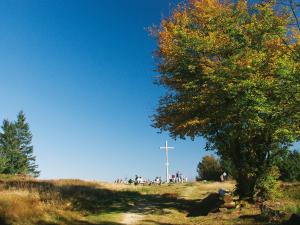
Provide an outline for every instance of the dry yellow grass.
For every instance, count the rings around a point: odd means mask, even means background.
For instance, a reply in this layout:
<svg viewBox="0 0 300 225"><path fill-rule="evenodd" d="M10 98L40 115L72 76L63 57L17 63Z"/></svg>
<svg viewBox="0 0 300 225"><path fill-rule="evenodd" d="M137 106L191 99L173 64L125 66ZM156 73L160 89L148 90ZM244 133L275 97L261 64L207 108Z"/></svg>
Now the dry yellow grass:
<svg viewBox="0 0 300 225"><path fill-rule="evenodd" d="M146 225L156 224L160 225L183 224L187 225L200 224L215 225L226 224L265 224L264 221L256 220L257 216L260 212L258 207L251 205L238 210L230 210L223 213L216 211L217 196L216 193L219 188L225 188L231 191L234 187L234 182L218 183L220 182L208 183L192 183L171 185L151 186L140 186L104 183L102 182L86 182L79 180L36 180L28 178L6 178L0 180L0 224L25 225L113 225L131 224ZM298 195L300 186L291 185L287 187L290 195L281 200L284 206L282 210L291 211L297 209L300 199Z"/></svg>
<svg viewBox="0 0 300 225"><path fill-rule="evenodd" d="M16 190L14 191L1 191L0 194L1 198L0 199L0 215L12 221L20 221L20 220L25 218L29 220L39 217L43 214L44 210L44 206L41 202L38 194L36 193L29 193L29 191L23 190Z"/></svg>

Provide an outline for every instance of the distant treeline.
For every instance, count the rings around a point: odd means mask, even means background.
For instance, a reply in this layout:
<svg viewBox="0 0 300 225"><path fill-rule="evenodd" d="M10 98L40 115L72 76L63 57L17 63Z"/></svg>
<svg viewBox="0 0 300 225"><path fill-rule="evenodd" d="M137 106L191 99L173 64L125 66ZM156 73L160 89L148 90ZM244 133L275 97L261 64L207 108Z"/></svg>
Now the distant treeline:
<svg viewBox="0 0 300 225"><path fill-rule="evenodd" d="M236 177L236 170L233 165L229 160L220 159L211 155L205 155L199 163L197 167L197 171L198 175L197 174L196 180L209 180L220 181L220 175L225 172L231 177ZM276 166L279 170L280 174L279 179L285 181L300 181L300 155L299 151L294 150L294 151L287 150L284 152L274 160L273 166Z"/></svg>
<svg viewBox="0 0 300 225"><path fill-rule="evenodd" d="M41 173L37 170L37 166L35 162L35 156L33 155L32 134L29 128L29 125L26 121L25 115L22 110L17 116L17 120L15 121L4 120L1 128L0 135L0 173L5 174L17 174L28 175L36 177Z"/></svg>

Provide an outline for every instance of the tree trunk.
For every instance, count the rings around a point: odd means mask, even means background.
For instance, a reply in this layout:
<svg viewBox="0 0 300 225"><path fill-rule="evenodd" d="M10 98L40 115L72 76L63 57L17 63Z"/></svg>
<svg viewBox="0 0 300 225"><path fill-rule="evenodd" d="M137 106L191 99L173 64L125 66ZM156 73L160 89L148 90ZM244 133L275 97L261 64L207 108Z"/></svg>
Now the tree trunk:
<svg viewBox="0 0 300 225"><path fill-rule="evenodd" d="M237 183L236 188L237 186L237 192L242 200L243 199L253 200L253 199L255 192L254 190L255 186L256 180L255 176L250 176L245 172L247 171L239 170L237 172Z"/></svg>

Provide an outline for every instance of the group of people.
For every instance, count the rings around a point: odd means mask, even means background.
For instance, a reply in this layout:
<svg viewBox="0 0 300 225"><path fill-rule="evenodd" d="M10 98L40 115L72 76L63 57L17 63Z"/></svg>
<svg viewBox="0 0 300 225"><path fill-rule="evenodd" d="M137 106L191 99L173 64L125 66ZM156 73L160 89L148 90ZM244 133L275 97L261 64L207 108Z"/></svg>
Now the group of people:
<svg viewBox="0 0 300 225"><path fill-rule="evenodd" d="M146 185L160 185L163 183L162 178L158 176L153 180L148 179L141 176L135 175L136 176L132 179L133 178L127 179L128 178L122 179L118 179L113 183L119 184L123 184ZM169 178L169 182L172 183L183 183L188 182L188 181L187 177L183 176L180 172L175 173L177 174L171 176L171 178Z"/></svg>
<svg viewBox="0 0 300 225"><path fill-rule="evenodd" d="M156 177L154 180L154 184L156 184L160 185L162 182L162 181L161 177Z"/></svg>
<svg viewBox="0 0 300 225"><path fill-rule="evenodd" d="M178 171L175 175L171 175L171 179L170 177L169 182L174 183L184 183L188 182L188 178L184 176L179 172Z"/></svg>
<svg viewBox="0 0 300 225"><path fill-rule="evenodd" d="M122 180L124 179L119 179L119 178L115 180L114 183L119 184L125 183L126 181L126 179Z"/></svg>
<svg viewBox="0 0 300 225"><path fill-rule="evenodd" d="M161 183L157 181L157 179L156 177L154 181L152 181L149 179L145 178L141 176L135 175L135 177L133 180L132 178L128 179L127 178L123 179L119 179L115 180L114 184L115 183L120 184L133 184L137 185L140 184L145 185L143 184Z"/></svg>
<svg viewBox="0 0 300 225"><path fill-rule="evenodd" d="M115 180L115 183L120 184L120 183L125 184L129 184L140 185L138 184L145 185L159 185L163 183L164 183L161 178L161 177L156 176L154 180L147 179L141 176L135 175L135 177L133 180L132 178L128 179L119 179ZM170 176L169 179L169 183L186 183L188 182L188 178L182 175L182 173L178 172L176 172L176 174ZM228 174L225 172L223 172L220 176L220 181L223 182L227 180L228 178Z"/></svg>

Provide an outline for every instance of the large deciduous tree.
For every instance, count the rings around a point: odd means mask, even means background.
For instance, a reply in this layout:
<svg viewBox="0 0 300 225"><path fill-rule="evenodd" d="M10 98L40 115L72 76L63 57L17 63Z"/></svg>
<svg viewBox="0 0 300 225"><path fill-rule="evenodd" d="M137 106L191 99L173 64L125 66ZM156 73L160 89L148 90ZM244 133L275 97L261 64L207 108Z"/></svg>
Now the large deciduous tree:
<svg viewBox="0 0 300 225"><path fill-rule="evenodd" d="M291 14L293 19L291 21L290 25L299 30L300 32L300 16L299 18L300 10L300 4L299 0L278 0L277 3L278 6L285 9L290 11Z"/></svg>
<svg viewBox="0 0 300 225"><path fill-rule="evenodd" d="M180 5L175 9L170 17L163 20L156 34L158 42L157 54L159 76L158 83L164 86L167 90L166 96L162 97L153 120L153 126L170 132L171 136L181 138L202 136L206 138L208 149L216 150L220 156L231 160L236 170L237 190L241 197L253 197L257 182L263 176L278 154L300 138L300 85L299 60L295 50L299 41L298 36L289 31L290 15L274 9L274 3L264 3L251 7L244 1L237 1L199 0L191 0L187 3Z"/></svg>

